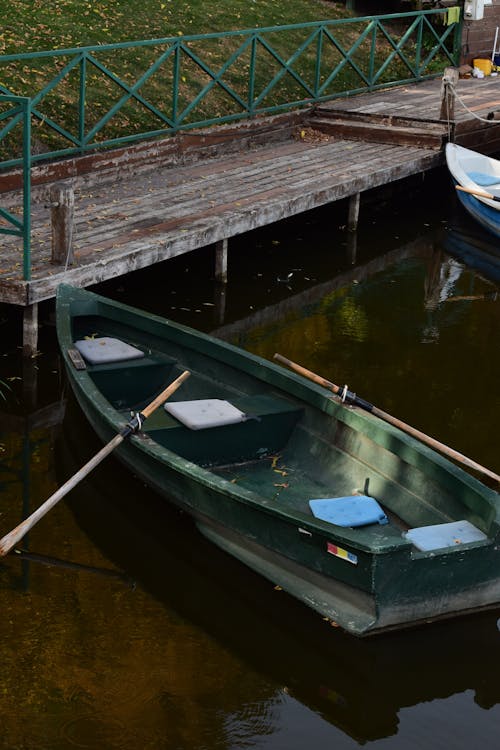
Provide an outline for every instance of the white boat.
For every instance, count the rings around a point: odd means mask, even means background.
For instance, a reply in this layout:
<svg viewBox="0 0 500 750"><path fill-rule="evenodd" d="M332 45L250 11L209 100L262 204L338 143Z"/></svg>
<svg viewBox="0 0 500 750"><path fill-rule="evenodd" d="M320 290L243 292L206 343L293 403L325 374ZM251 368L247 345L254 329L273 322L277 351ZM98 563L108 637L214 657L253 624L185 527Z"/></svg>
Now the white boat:
<svg viewBox="0 0 500 750"><path fill-rule="evenodd" d="M482 226L497 237L500 237L500 161L449 142L446 146L446 160L448 168L456 186L460 186L466 190L457 190L457 196L468 213Z"/></svg>

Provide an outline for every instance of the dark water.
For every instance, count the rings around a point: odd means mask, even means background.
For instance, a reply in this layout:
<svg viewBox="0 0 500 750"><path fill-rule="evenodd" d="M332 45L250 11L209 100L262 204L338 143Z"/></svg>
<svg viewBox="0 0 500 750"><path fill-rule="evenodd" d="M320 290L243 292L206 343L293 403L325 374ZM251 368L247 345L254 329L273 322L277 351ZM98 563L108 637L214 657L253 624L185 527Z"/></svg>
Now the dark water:
<svg viewBox="0 0 500 750"><path fill-rule="evenodd" d="M375 748L497 748L500 731L500 610L362 641L347 636L209 544L193 528L188 519L168 507L110 458L32 530L20 553L0 562L1 747L44 750L70 748L258 749L354 748L364 743ZM498 426L500 417L499 284L484 274L495 269L474 270L446 253L486 241L456 208L444 175L435 174L422 185L404 183L393 201L382 190L363 206L355 248L343 229L347 209L343 203L231 242L229 283L224 297L213 282L211 249L99 288L101 292L224 337L269 358L277 350L358 394L500 473ZM0 309L0 377L11 386L0 406L0 530L4 533L45 499L99 447L65 385L55 342L51 304L42 308L41 355L24 368L15 346L18 318Z"/></svg>

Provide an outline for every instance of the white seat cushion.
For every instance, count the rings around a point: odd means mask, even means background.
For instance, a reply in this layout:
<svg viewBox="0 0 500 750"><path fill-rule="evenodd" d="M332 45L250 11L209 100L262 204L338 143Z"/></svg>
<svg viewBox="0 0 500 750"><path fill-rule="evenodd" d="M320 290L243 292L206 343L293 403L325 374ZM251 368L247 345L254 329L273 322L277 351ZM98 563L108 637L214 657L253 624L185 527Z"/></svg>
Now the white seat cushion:
<svg viewBox="0 0 500 750"><path fill-rule="evenodd" d="M100 364L111 363L144 357L144 352L124 342L114 338L106 337L80 340L75 342L75 346L87 362L93 365Z"/></svg>
<svg viewBox="0 0 500 750"><path fill-rule="evenodd" d="M192 430L196 430L227 425L241 422L246 420L246 415L227 401L219 399L203 399L197 400L174 402L169 402L165 404L165 410L170 414Z"/></svg>

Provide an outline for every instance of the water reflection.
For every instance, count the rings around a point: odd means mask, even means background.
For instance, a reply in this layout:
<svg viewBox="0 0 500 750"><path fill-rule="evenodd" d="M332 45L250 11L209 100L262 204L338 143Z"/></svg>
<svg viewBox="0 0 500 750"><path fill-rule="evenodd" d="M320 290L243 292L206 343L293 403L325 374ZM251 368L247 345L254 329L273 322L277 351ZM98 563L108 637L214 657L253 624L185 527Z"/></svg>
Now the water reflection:
<svg viewBox="0 0 500 750"><path fill-rule="evenodd" d="M452 736L455 747L476 741L480 728L483 747L496 747L500 693L496 670L499 659L498 611L362 641L348 637L205 541L186 518L165 505L110 458L29 534L27 554L0 562L0 638L3 668L1 746L58 750L70 747L129 748L299 748L320 743L342 749L396 735L395 747L438 746L460 718L460 736ZM499 471L497 424L500 417L498 337L500 314L496 283L448 254L435 225L417 218L410 224L405 213L380 223L376 211L353 239L340 228L342 217L329 209L325 224L309 218L280 234L278 227L242 240L238 255L230 252L229 285L221 290L215 286L210 251L170 265L164 279L158 270L100 287L103 293L222 336L270 358L276 350L337 382L345 382L378 406ZM0 378L10 378L14 396L5 403L0 426L0 518L3 534L45 499L99 447L84 418L64 389L53 333L48 325L41 339L43 353L23 379L21 359L15 353L0 361Z"/></svg>
<svg viewBox="0 0 500 750"><path fill-rule="evenodd" d="M479 227L467 224L465 217L463 222L444 231L442 237L442 243L447 253L457 258L469 267L477 270L480 274L494 282L500 282L500 251L497 241Z"/></svg>
<svg viewBox="0 0 500 750"><path fill-rule="evenodd" d="M118 464L108 465L93 478L91 488L80 488L72 497L71 508L78 523L104 555L165 607L165 611L198 628L219 644L261 679L242 679L236 691L237 674L218 689L221 714L230 745L236 746L253 736L273 732L279 723L279 706L288 694L358 741L372 740L397 733L401 708L471 690L478 705L486 710L500 702L500 686L495 671L489 667L500 659L500 640L496 625L498 613L485 614L360 641L334 628L206 542L186 519L164 505L140 485L123 476ZM86 458L75 444L75 424L80 438L87 429L79 414L71 414L61 447L61 464L69 474ZM188 662L196 674L199 668L210 669L209 657L201 655L197 644L183 640L175 646L182 675ZM178 695L172 696L174 713L185 712ZM135 596L127 590L122 598L122 612L127 609L126 600ZM171 663L173 682L183 678ZM469 647L474 632L474 648ZM137 496L141 498L138 514Z"/></svg>

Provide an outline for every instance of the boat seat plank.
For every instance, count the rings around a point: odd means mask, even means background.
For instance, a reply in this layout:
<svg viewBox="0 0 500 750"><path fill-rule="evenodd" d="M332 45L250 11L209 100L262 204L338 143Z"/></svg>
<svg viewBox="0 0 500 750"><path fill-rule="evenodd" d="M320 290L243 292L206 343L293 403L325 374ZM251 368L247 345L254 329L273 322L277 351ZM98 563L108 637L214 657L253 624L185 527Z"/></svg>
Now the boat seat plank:
<svg viewBox="0 0 500 750"><path fill-rule="evenodd" d="M156 356L148 356L146 355L141 358L96 364L88 364L87 367L92 377L96 373L108 372L113 374L116 379L118 371L125 371L129 369L138 369L161 365L167 365L172 367L177 363L175 359L170 357L160 358Z"/></svg>
<svg viewBox="0 0 500 750"><path fill-rule="evenodd" d="M176 360L169 358L159 359L146 356L140 359L102 365L95 365L88 368L92 379L97 387L116 409L127 412L140 410L167 386L176 377Z"/></svg>
<svg viewBox="0 0 500 750"><path fill-rule="evenodd" d="M206 467L258 459L276 452L285 445L302 412L293 402L267 394L237 398L231 397L231 404L249 416L246 420L237 423L198 430L193 430L181 424L164 410L159 410L154 417L145 424L144 431L154 440L164 447L177 453L187 459Z"/></svg>
<svg viewBox="0 0 500 750"><path fill-rule="evenodd" d="M277 414L291 411L296 412L298 408L294 403L272 394L238 395L231 394L227 400L237 409L247 415L247 420L258 420L266 415ZM165 408L157 411L148 421L144 426L144 431L148 432L164 428L169 429L181 426L180 422L168 414L169 410ZM220 393L207 395L205 391L203 398L220 398ZM174 404L178 401L185 400L178 397L176 400L175 395L169 403ZM198 399L203 397L198 393ZM191 382L195 382L194 376Z"/></svg>

